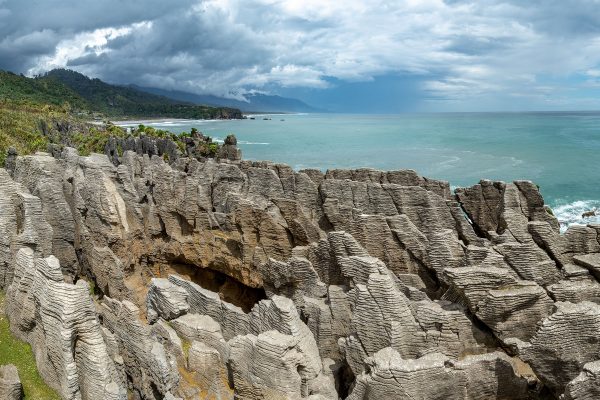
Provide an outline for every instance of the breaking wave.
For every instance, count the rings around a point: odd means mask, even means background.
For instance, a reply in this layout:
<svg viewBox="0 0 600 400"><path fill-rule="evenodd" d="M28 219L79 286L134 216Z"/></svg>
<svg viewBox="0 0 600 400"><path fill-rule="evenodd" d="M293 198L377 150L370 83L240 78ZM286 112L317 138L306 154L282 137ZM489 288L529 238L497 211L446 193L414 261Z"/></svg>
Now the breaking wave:
<svg viewBox="0 0 600 400"><path fill-rule="evenodd" d="M577 224L580 225L585 225L593 223L600 223L600 200L579 200L569 203L556 205L552 209L561 226L561 232L566 231L569 226ZM593 211L591 210L596 210L596 215L584 218L581 216L586 212Z"/></svg>

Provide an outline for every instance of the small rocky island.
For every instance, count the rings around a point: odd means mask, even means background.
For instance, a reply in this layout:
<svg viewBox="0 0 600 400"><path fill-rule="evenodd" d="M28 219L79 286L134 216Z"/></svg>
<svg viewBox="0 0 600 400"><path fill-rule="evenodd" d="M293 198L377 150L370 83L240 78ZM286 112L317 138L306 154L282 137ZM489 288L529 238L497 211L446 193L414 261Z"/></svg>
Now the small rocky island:
<svg viewBox="0 0 600 400"><path fill-rule="evenodd" d="M31 345L41 377L66 400L184 399L456 399L600 399L600 225L574 226L561 236L558 222L544 202L535 184L527 181L508 183L487 181L451 192L448 183L422 177L413 171L339 170L293 170L287 165L242 160L232 136L209 157L194 152L204 139L190 136L188 146L175 146L160 138L113 138L106 143L105 154L80 155L70 146L52 147L51 152L22 156L12 153L5 169L0 169L0 288L6 293L5 310L12 334ZM19 399L23 395L15 367L0 367L0 398Z"/></svg>

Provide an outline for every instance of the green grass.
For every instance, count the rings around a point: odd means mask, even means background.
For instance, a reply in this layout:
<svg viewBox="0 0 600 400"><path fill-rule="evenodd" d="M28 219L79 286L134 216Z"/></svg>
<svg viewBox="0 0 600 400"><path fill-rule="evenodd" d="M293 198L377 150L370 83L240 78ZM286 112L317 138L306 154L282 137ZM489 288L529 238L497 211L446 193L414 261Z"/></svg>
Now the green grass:
<svg viewBox="0 0 600 400"><path fill-rule="evenodd" d="M38 372L35 361L34 355L31 349L30 345L15 338L10 332L8 320L4 314L4 301L5 297L4 293L0 290L0 364L12 364L17 367L24 391L26 400L61 400L60 396L44 382Z"/></svg>

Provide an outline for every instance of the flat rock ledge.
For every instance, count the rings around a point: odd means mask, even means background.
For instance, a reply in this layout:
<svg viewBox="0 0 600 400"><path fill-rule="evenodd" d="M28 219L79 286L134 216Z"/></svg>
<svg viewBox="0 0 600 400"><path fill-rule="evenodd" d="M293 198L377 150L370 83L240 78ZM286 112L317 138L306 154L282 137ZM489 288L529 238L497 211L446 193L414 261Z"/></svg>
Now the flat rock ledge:
<svg viewBox="0 0 600 400"><path fill-rule="evenodd" d="M422 177L413 171L341 170L294 170L280 163L240 161L231 138L220 160L180 156L166 161L158 154L125 150L118 160L97 153L83 158L70 148L11 159L10 172L0 168L0 287L6 294L5 309L12 333L32 346L41 377L66 400L253 399L454 399L458 400L519 399L595 399L600 397L600 225L574 226L561 235L558 221L548 210L535 184L527 181L505 182L482 181L471 187L451 191L448 183ZM23 395L16 368L3 365L0 369L0 398L20 399Z"/></svg>

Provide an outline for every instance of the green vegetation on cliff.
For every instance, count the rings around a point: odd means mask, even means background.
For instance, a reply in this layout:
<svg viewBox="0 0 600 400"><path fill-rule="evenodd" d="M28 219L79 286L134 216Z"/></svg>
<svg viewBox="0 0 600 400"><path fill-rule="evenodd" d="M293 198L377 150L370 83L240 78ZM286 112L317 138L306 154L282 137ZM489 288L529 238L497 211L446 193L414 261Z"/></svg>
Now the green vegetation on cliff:
<svg viewBox="0 0 600 400"><path fill-rule="evenodd" d="M19 154L31 154L40 150L46 151L49 142L48 138L44 136L41 129L43 123L57 119L62 119L69 118L67 114L59 108L47 105L41 106L30 104L18 104L4 101L0 101L0 166L4 165L7 150L11 147L15 148Z"/></svg>
<svg viewBox="0 0 600 400"><path fill-rule="evenodd" d="M18 154L25 155L48 150L50 145L75 147L82 156L94 152L103 154L111 137L124 139L129 135L126 130L109 123L91 124L87 120L103 116L111 118L132 117L161 117L202 119L211 118L241 118L240 110L221 107L196 106L139 91L132 88L110 85L97 79L90 79L83 75L69 70L55 70L43 76L32 78L0 71L0 166L4 166L9 148L13 147ZM195 145L194 155L206 157L215 157L219 146L209 138L195 133L176 135L167 131L141 126L130 133L135 137L143 135L154 138L171 139L184 154L191 140Z"/></svg>
<svg viewBox="0 0 600 400"><path fill-rule="evenodd" d="M76 148L80 155L86 156L92 153L105 153L106 146L111 137L121 139L144 136L156 139L167 139L173 141L184 155L187 147L186 141L194 140L195 154L206 157L215 157L220 147L211 138L203 136L195 128L189 133L175 134L169 131L141 125L128 133L125 129L109 123L93 124L86 121L80 116L74 115L66 108L48 104L40 105L27 102L0 101L0 167L5 165L8 149L12 147L21 155L33 154L37 151L48 151L49 145L66 146Z"/></svg>
<svg viewBox="0 0 600 400"><path fill-rule="evenodd" d="M111 135L121 136L126 133L123 129L110 125L95 126L87 123L83 120L70 114L64 108L47 104L43 105L21 102L0 101L0 167L5 164L8 149L12 147L21 155L33 154L37 151L47 151L50 144L65 145L77 148L81 155L87 155L93 152L104 153L104 146Z"/></svg>
<svg viewBox="0 0 600 400"><path fill-rule="evenodd" d="M73 107L79 109L85 109L87 106L87 102L71 89L60 82L48 79L33 79L11 73L10 72L0 71L0 100L17 102L23 104L49 104L59 106Z"/></svg>
<svg viewBox="0 0 600 400"><path fill-rule="evenodd" d="M11 334L8 320L4 314L4 303L5 297L4 293L0 291L0 364L12 364L17 367L25 395L25 400L60 400L58 394L45 383L39 374L37 369L34 355L30 345L17 339Z"/></svg>

